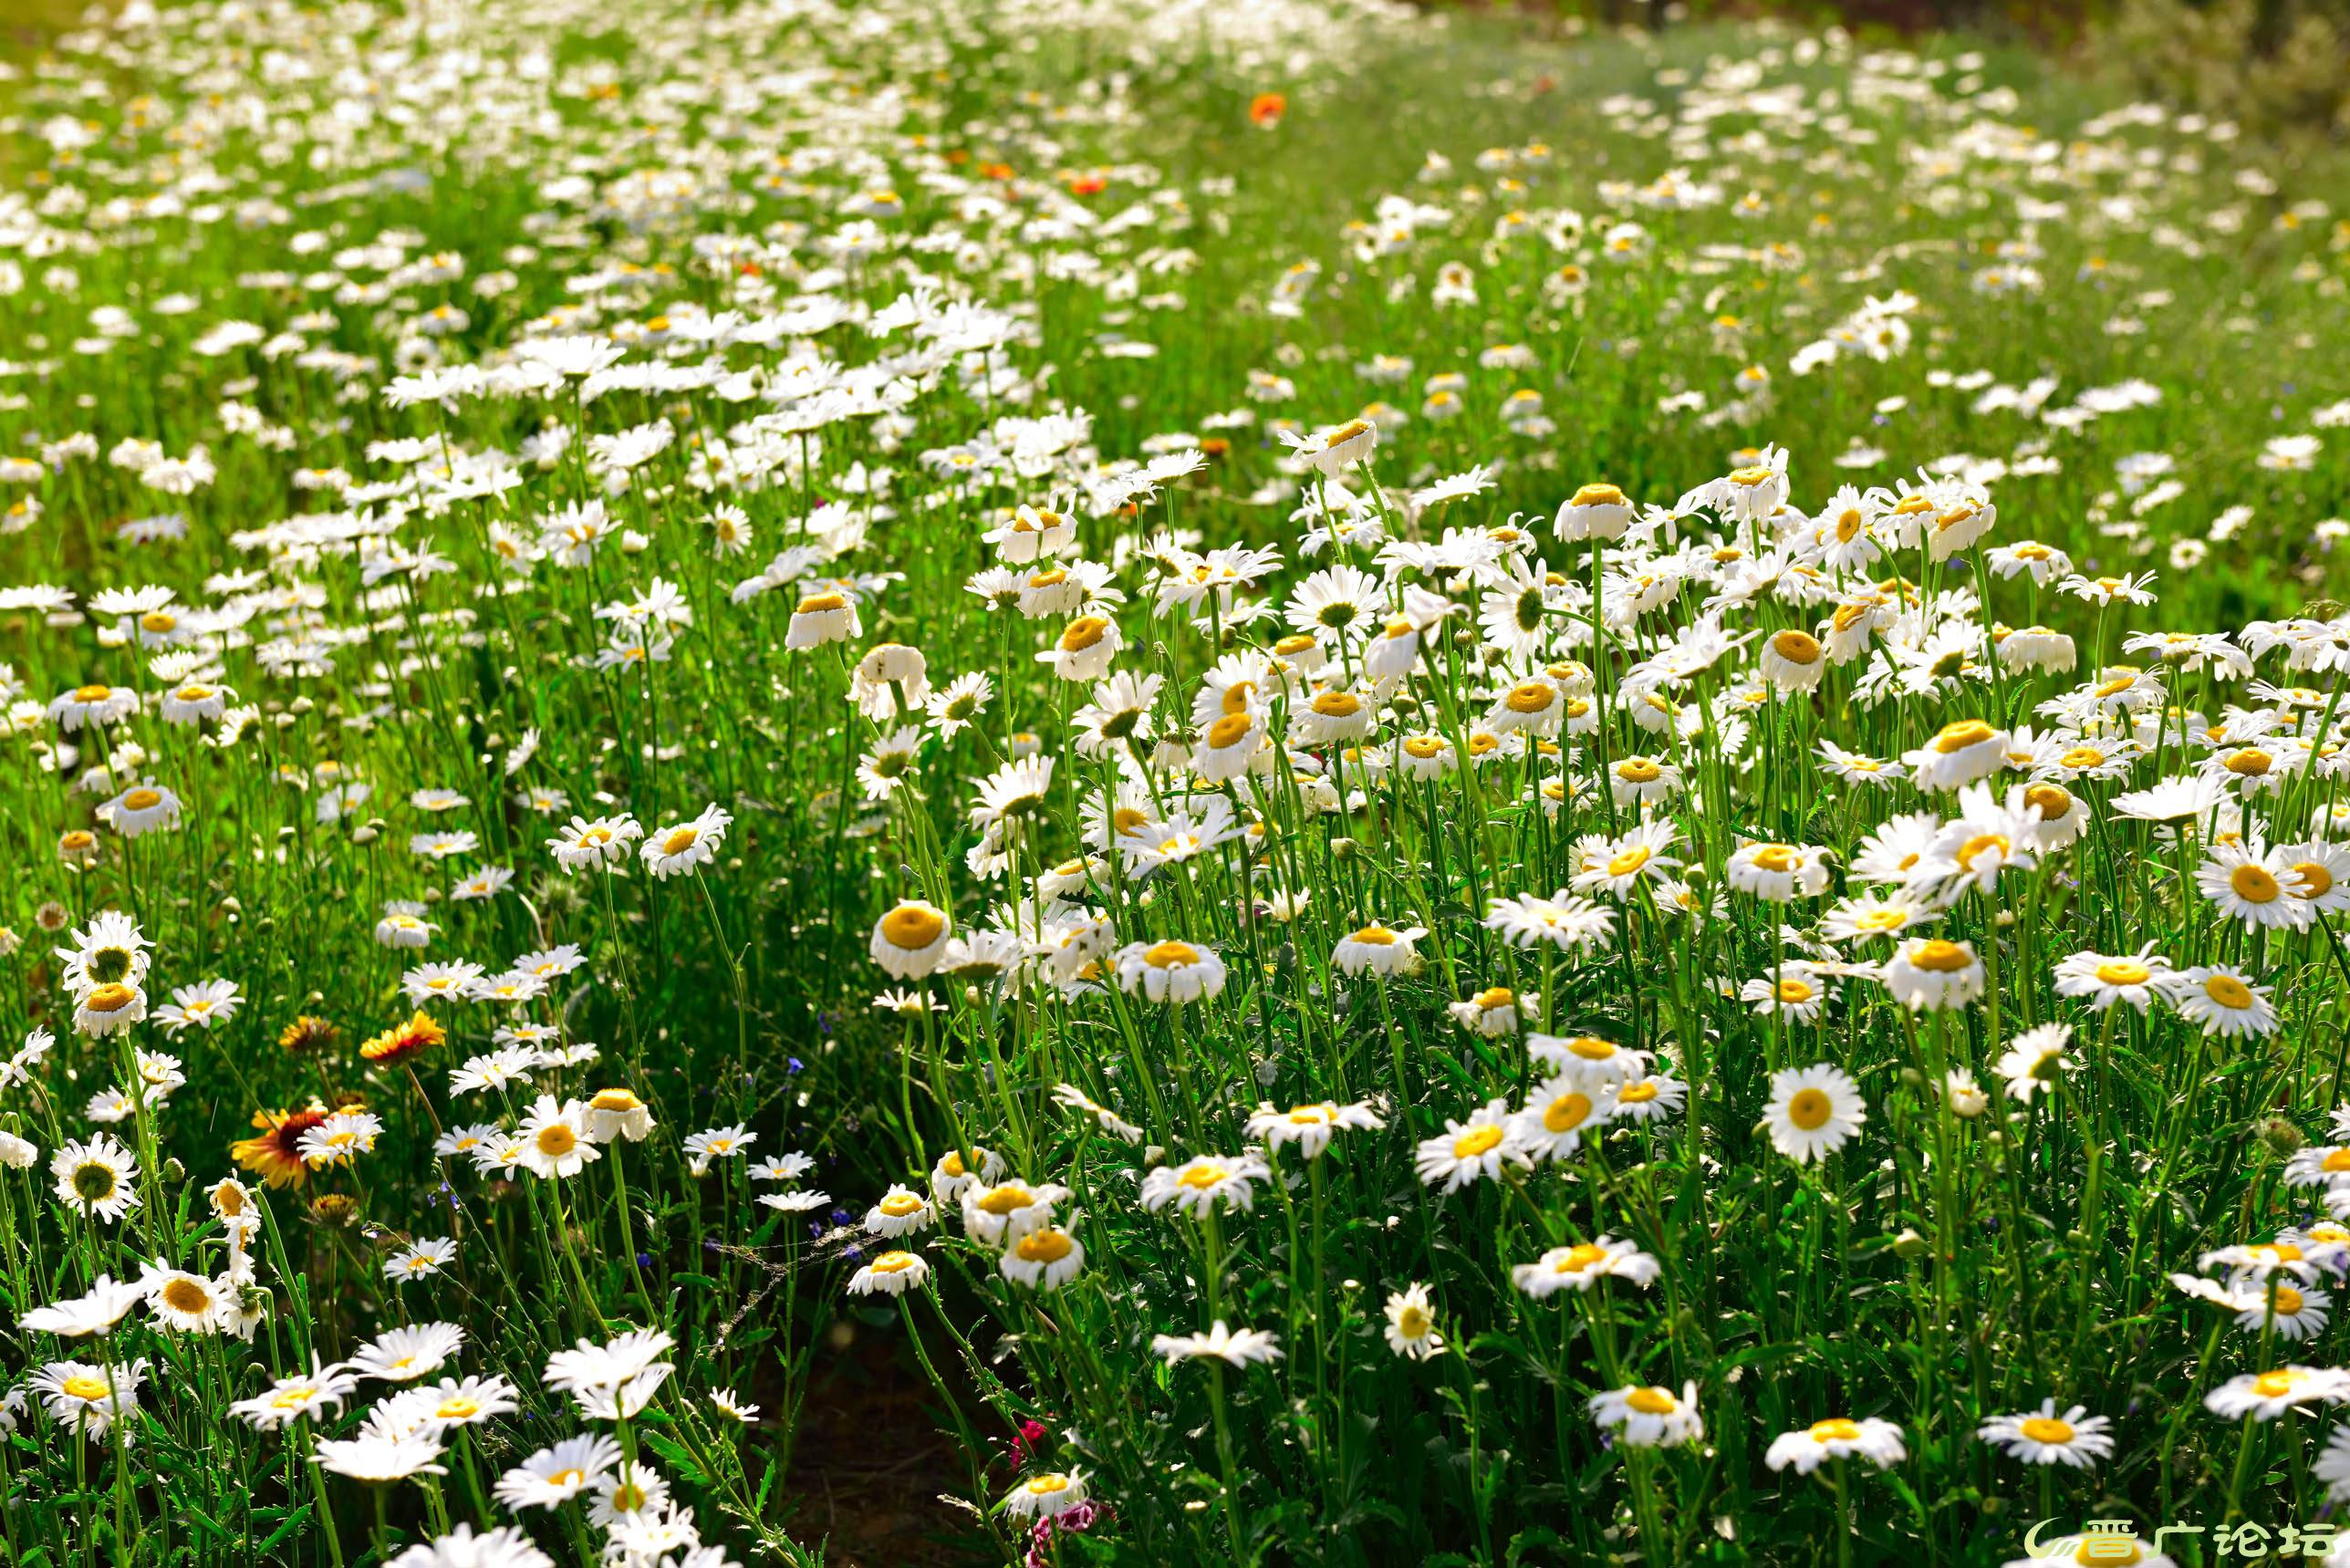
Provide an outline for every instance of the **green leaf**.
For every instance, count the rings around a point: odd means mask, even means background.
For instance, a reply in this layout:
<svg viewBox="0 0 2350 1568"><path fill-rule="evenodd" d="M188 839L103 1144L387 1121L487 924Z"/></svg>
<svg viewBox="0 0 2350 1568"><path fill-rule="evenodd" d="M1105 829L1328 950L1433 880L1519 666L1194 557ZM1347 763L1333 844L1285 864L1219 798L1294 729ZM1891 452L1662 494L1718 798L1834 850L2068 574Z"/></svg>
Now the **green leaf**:
<svg viewBox="0 0 2350 1568"><path fill-rule="evenodd" d="M308 1520L315 1505L310 1502L305 1502L297 1507L276 1532L264 1542L258 1550L258 1555L264 1557L298 1531Z"/></svg>
<svg viewBox="0 0 2350 1568"><path fill-rule="evenodd" d="M639 1433L644 1443L665 1460L693 1486L707 1488L713 1484L695 1461L691 1454L681 1444L650 1430Z"/></svg>

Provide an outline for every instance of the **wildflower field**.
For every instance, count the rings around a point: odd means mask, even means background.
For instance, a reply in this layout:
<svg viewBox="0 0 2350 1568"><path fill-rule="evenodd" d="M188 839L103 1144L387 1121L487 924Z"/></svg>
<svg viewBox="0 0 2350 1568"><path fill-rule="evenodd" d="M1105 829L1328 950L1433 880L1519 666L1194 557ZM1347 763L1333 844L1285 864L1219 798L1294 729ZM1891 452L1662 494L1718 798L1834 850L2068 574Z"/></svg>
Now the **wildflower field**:
<svg viewBox="0 0 2350 1568"><path fill-rule="evenodd" d="M0 97L0 1548L8 1565L1030 1564L2350 1563L2350 1343L2333 1315L2350 1261L2350 159L2293 152L2002 49L1721 26L1616 36L1350 0L130 0L9 58Z"/></svg>

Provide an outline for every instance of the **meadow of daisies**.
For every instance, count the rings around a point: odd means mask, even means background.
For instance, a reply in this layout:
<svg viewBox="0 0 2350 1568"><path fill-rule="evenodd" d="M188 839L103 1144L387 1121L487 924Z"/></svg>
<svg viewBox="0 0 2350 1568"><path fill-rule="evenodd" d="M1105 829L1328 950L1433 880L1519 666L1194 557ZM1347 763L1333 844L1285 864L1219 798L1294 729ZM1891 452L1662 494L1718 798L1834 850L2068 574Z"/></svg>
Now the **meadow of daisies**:
<svg viewBox="0 0 2350 1568"><path fill-rule="evenodd" d="M2350 1341L2334 1319L2350 1262L2350 613L2349 169L1955 41L1893 49L1763 27L1623 38L1427 16L1377 1L478 0L467 5L130 0L0 71L0 1560L19 1564L1426 1564L2329 1561L2350 1478ZM844 1520L834 1477L910 1453Z"/></svg>

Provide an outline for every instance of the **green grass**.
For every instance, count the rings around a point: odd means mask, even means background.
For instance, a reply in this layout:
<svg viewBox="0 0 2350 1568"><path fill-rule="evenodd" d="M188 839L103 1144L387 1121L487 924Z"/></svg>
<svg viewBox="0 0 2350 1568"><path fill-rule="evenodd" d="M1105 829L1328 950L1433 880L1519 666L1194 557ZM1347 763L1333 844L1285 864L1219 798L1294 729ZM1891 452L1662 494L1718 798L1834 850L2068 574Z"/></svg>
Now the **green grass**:
<svg viewBox="0 0 2350 1568"><path fill-rule="evenodd" d="M0 493L7 1000L56 1043L0 1074L0 1372L31 1393L5 1439L0 1542L16 1563L463 1563L454 1529L510 1529L487 1561L761 1562L2004 1563L2092 1521L2282 1528L2329 1505L2334 1371L2274 1421L2230 1402L2261 1374L2344 1360L2323 1308L2350 1254L2330 1237L2345 1013L2340 732L2349 172L2153 110L2016 52L1935 39L1891 55L1749 26L1584 38L1352 5L785 8L626 5L165 15L70 36L5 89ZM2094 1464L2027 1468L1980 1431L2050 1401L2111 1421ZM581 1494L519 1507L525 1461L577 1435L610 1438ZM410 1398L381 1336L445 1322L465 1337L423 1376L504 1380ZM1656 1447L1613 1429L1625 1389L1703 1419ZM1637 1254L1587 1292L1538 1288L1606 1236ZM273 1415L314 1362L361 1376L290 1424ZM1191 1355L1215 1324L1271 1335L1276 1359ZM287 1116L349 1139L274 1158L251 1141ZM137 1363L137 1405L101 1435L75 1425ZM238 1002L209 1026L163 1011L216 980ZM1298 457L1361 421L1376 445L1320 468ZM650 1466L675 1511L619 1490L614 1462ZM1286 1130L1353 1107L1315 1158ZM1798 1136L1825 1092L1842 1138Z"/></svg>

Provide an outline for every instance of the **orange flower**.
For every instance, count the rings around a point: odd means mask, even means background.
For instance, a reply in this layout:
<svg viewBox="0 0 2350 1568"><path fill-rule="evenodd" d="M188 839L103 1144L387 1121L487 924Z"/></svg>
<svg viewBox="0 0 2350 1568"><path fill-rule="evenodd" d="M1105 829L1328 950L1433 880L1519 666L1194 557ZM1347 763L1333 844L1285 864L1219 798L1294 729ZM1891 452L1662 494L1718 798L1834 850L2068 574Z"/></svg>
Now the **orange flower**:
<svg viewBox="0 0 2350 1568"><path fill-rule="evenodd" d="M312 1215L320 1221L336 1226L348 1226L357 1219L359 1211L359 1199L348 1194L331 1193L323 1194L313 1201Z"/></svg>
<svg viewBox="0 0 2350 1568"><path fill-rule="evenodd" d="M1277 125L1285 112L1286 103L1284 95L1275 92L1265 92L1255 95L1249 106L1249 117L1253 123L1263 128L1270 129Z"/></svg>
<svg viewBox="0 0 2350 1568"><path fill-rule="evenodd" d="M360 1055L369 1062L385 1065L395 1064L445 1042L445 1031L425 1012L417 1010L406 1023L371 1037L360 1045Z"/></svg>
<svg viewBox="0 0 2350 1568"><path fill-rule="evenodd" d="M300 1187L306 1183L309 1170L297 1147L302 1135L324 1121L328 1113L315 1106L297 1111L256 1110L250 1122L261 1136L239 1141L232 1146L232 1155L238 1166L261 1177L268 1188Z"/></svg>
<svg viewBox="0 0 2350 1568"><path fill-rule="evenodd" d="M297 1017L281 1031L278 1042L281 1048L292 1054L304 1055L320 1053L331 1046L339 1034L338 1028L329 1021L312 1015L304 1014Z"/></svg>

